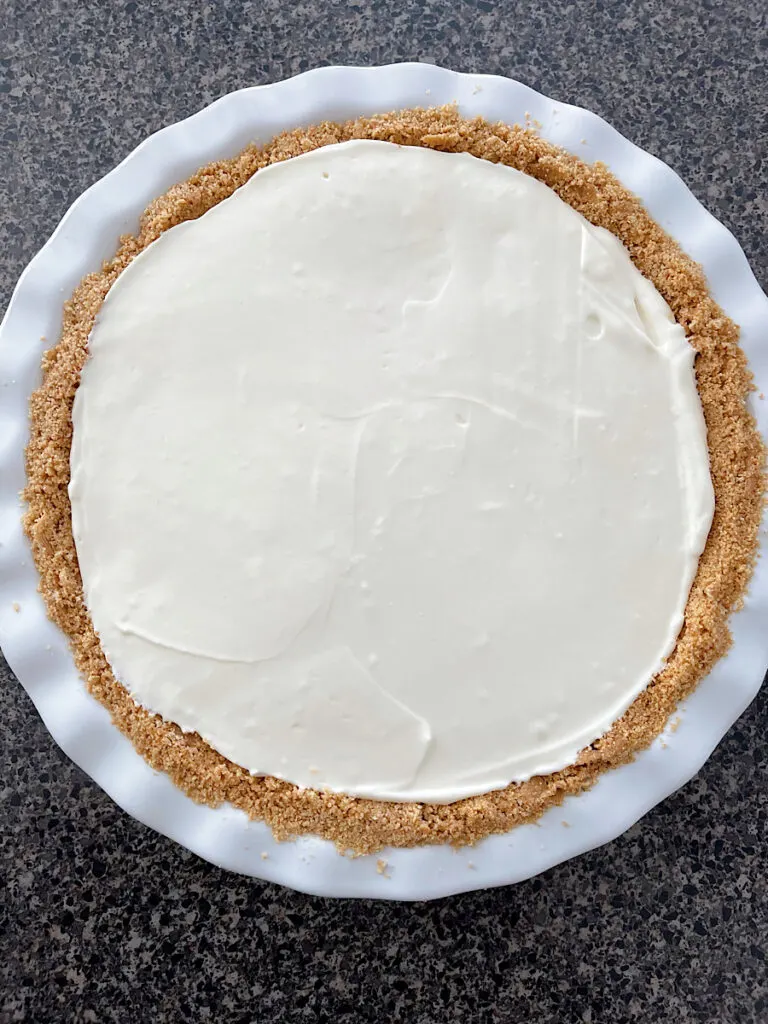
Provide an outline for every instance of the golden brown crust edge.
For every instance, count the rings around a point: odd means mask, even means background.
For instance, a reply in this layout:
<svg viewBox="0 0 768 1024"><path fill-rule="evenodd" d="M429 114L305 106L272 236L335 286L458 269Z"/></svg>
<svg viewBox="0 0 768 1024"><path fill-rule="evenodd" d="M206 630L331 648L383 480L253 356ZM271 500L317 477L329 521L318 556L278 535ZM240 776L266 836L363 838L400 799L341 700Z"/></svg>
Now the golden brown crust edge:
<svg viewBox="0 0 768 1024"><path fill-rule="evenodd" d="M672 711L731 645L727 617L743 598L755 561L764 490L764 447L745 402L753 381L738 340L738 330L711 298L702 272L648 215L641 203L600 164L590 165L546 142L527 129L461 118L453 107L428 110L407 110L341 124L326 123L281 135L261 150L250 147L233 159L212 163L153 202L142 216L138 235L122 237L115 257L81 283L65 307L60 341L43 357L44 381L30 399L31 433L27 451L26 530L41 579L40 588L51 618L66 634L89 691L110 710L114 722L153 768L166 772L192 799L214 806L226 801L270 825L278 839L309 832L334 841L342 849L367 854L387 844L400 847L439 843L467 844L536 819L548 808L592 785L601 772L629 761L661 732ZM187 733L136 705L111 672L86 609L72 531L68 492L72 405L96 312L118 275L138 253L170 227L203 214L265 166L322 146L356 137L462 152L515 167L544 182L592 223L609 229L624 243L638 269L658 287L697 351L696 375L706 421L716 505L714 521L686 607L685 625L667 665L604 737L581 752L576 764L553 774L449 805L381 802L302 789L270 777L258 778L219 755L197 735Z"/></svg>

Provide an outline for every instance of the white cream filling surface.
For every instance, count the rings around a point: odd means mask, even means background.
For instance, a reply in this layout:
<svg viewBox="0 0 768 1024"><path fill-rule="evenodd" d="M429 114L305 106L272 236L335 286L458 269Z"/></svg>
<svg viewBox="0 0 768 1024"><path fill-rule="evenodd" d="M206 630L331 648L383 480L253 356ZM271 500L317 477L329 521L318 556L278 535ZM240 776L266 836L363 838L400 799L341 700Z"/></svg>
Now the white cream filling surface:
<svg viewBox="0 0 768 1024"><path fill-rule="evenodd" d="M218 752L249 770L313 787L384 799L448 802L564 767L611 726L664 663L674 646L714 510L704 423L693 372L694 353L663 300L612 235L592 226L544 185L514 169L473 158L368 140L327 147L266 169L201 218L168 230L119 276L99 314L75 402L70 491L73 525L86 602L110 665L137 702L188 731L197 730Z"/></svg>

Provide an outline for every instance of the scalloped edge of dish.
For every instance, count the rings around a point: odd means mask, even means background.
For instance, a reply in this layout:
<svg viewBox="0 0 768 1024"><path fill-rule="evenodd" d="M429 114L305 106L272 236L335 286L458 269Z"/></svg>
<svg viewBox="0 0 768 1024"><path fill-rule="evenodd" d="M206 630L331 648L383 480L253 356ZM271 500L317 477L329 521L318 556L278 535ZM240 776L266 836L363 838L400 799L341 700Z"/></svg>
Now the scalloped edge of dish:
<svg viewBox="0 0 768 1024"><path fill-rule="evenodd" d="M371 857L343 858L329 842L307 836L291 843L276 843L267 827L229 806L214 809L195 804L163 775L153 771L112 724L108 712L89 695L75 669L65 638L49 620L37 589L38 578L20 521L29 395L40 381L40 357L59 334L62 304L83 276L113 254L119 235L136 229L139 215L152 199L211 160L234 155L249 142L265 142L284 129L409 107L457 103L462 114L513 123L531 119L545 138L589 160L601 160L644 201L651 214L705 270L714 297L741 327L743 344L760 390L768 392L768 304L735 238L705 210L674 172L589 111L552 100L509 78L458 73L425 64L402 64L373 68L329 67L310 71L291 79L228 94L196 114L152 135L73 204L50 239L21 275L0 331L0 646L58 745L127 813L213 863L233 871L325 896L420 900L521 881L613 839L696 774L711 752L759 691L768 660L768 567L759 560L744 609L731 618L735 646L680 707L680 728L668 730L632 763L604 774L593 788L548 811L538 822L458 851L445 847L385 850ZM768 435L768 402L755 401L753 409L763 436ZM761 551L766 550L766 520L761 527Z"/></svg>

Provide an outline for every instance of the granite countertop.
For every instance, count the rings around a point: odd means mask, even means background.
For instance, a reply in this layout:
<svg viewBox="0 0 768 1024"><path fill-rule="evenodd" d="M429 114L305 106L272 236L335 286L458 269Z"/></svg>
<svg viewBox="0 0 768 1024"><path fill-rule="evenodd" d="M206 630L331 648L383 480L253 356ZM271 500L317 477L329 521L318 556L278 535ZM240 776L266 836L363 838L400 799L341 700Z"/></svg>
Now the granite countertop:
<svg viewBox="0 0 768 1024"><path fill-rule="evenodd" d="M3 895L0 906L0 1021L259 1021L526 1022L674 1021L743 1024L768 1021L768 881L768 790L764 776L768 705L765 690L731 731L698 777L614 843L516 887L414 905L327 901L224 873L128 818L60 752L0 657L3 713L0 719ZM509 74L559 99L587 106L676 169L706 206L736 234L764 288L768 285L768 144L765 128L768 23L764 6L744 0L623 3L587 0L564 4L452 0L260 0L154 3L149 0L5 0L0 9L0 305L4 309L19 273L51 232L71 201L147 135L235 88L278 79L318 64L425 60L461 70Z"/></svg>

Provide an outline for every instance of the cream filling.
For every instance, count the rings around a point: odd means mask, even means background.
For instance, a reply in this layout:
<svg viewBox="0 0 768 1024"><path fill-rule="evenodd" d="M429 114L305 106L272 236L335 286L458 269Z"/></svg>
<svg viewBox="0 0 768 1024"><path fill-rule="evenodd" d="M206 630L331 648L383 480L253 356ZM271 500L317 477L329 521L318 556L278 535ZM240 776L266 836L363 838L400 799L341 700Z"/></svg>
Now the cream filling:
<svg viewBox="0 0 768 1024"><path fill-rule="evenodd" d="M109 293L90 338L90 354L75 401L70 491L73 525L87 605L112 668L136 701L186 730L197 730L218 752L254 773L381 799L448 802L565 767L620 716L672 652L714 509L704 423L693 376L693 351L663 300L612 235L591 225L545 186L515 170L462 155L355 140L267 168L204 216L165 233L126 269Z"/></svg>

